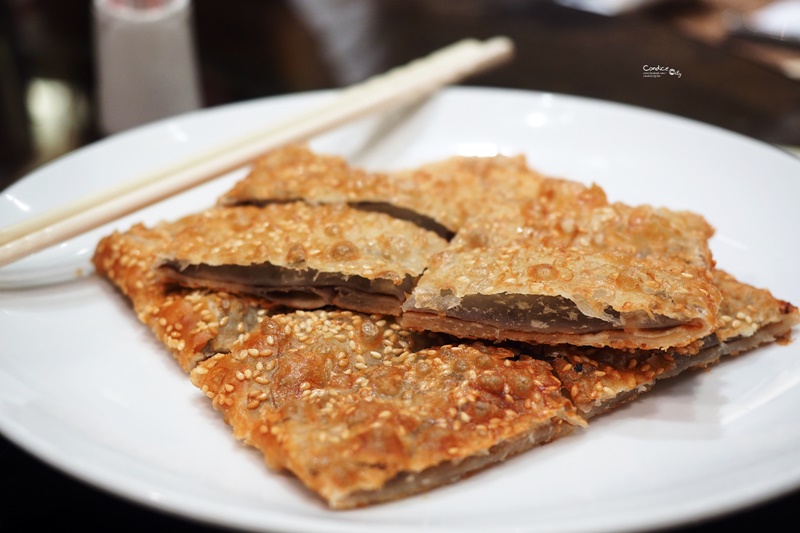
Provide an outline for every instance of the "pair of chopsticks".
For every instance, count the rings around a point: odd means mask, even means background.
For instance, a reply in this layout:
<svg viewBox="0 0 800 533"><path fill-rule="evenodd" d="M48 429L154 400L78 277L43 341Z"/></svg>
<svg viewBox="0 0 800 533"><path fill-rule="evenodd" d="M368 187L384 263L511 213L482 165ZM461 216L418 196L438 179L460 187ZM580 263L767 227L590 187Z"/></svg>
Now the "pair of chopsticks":
<svg viewBox="0 0 800 533"><path fill-rule="evenodd" d="M423 97L446 85L504 62L513 55L513 44L506 37L496 37L485 41L463 40L415 61L340 91L332 102L227 145L149 175L124 183L0 230L0 267L97 227L250 163L264 153L284 145L305 140L367 114L387 110Z"/></svg>

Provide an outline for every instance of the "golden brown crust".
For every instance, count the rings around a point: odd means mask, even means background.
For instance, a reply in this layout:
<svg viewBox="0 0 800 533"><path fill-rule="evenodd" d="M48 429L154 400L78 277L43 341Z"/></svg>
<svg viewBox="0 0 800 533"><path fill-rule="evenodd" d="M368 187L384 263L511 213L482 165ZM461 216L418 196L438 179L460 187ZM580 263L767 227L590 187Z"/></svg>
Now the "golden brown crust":
<svg viewBox="0 0 800 533"><path fill-rule="evenodd" d="M380 173L370 173L351 166L340 156L315 153L304 145L290 145L270 152L258 159L247 176L235 184L232 189L219 198L219 204L227 206L256 203L295 201L300 199L312 202L325 203L345 203L356 200L382 200L386 195L385 175Z"/></svg>
<svg viewBox="0 0 800 533"><path fill-rule="evenodd" d="M572 259L525 273L558 281L583 258L569 255L573 247L598 257L617 273L613 283L606 279L597 285L612 302L616 292L644 292L631 300L652 315L691 317L690 296L672 296L651 302L649 280L658 279L664 291L706 290L709 309L722 298L716 333L668 350L637 351L575 346L450 344L429 334L406 330L392 318L335 310L301 311L281 314L263 301L220 292L170 287L154 270L156 258L171 255L176 243L208 238L197 220L208 212L150 229L140 225L102 239L93 258L96 270L129 297L140 320L152 329L231 426L236 437L259 450L270 467L289 470L333 508L350 508L403 497L450 482L586 424L586 420L635 398L661 380L690 369L715 364L723 355L741 353L767 342L788 339L800 316L797 308L715 269L704 243L712 229L697 215L608 203L601 189L563 180L532 177L519 169L519 160L485 161L459 159L445 162L433 173L474 180L480 190L495 192L502 201L483 203L503 208L487 212L473 202L468 219L451 210L453 225L462 229L452 248L457 251L520 246L516 234L524 233L531 255L542 258L556 249ZM521 201L505 196L501 186L520 178ZM690 273L681 287L668 285L677 271ZM469 272L473 277L490 278L502 269ZM596 273L577 285L572 295L589 286ZM572 218L562 216L568 205L581 206ZM251 218L238 218L245 232L252 231ZM514 285L507 275L494 281L499 286ZM683 270L675 271L668 258L673 255ZM255 207L228 210L232 217ZM548 294L548 283L538 283L539 293ZM480 331L480 336L503 338L501 334ZM287 207L275 205L264 210L280 212ZM444 251L438 260L446 262L451 251ZM344 209L330 205L307 209ZM455 320L451 330L461 333Z"/></svg>
<svg viewBox="0 0 800 533"><path fill-rule="evenodd" d="M270 317L266 310L253 306L246 316L252 320L235 325L241 306L250 301L208 291L168 290L161 277L152 275L152 261L168 242L170 233L138 226L123 234L115 233L102 240L94 258L97 270L130 298L139 317L171 351L183 369L191 372L192 381L212 398L237 436L260 450L270 467L290 470L335 508L346 508L399 498L449 483L513 454L549 441L583 423L568 400L560 395L560 382L553 377L548 363L531 359L504 362L514 354L503 349L479 346L441 346L434 338L403 330L391 319L340 311L304 311ZM221 352L209 359L209 347Z"/></svg>
<svg viewBox="0 0 800 533"><path fill-rule="evenodd" d="M272 151L258 160L249 174L218 200L221 205L259 204L298 200L314 203L345 203L375 210L387 205L416 214L451 232L455 232L473 215L487 206L487 201L495 202L515 198L520 194L530 197L537 195L540 175L527 167L524 157L456 157L415 168L390 173L370 172L349 166L342 157L313 152L305 146L293 145Z"/></svg>
<svg viewBox="0 0 800 533"><path fill-rule="evenodd" d="M520 198L537 198L544 176L528 167L525 157L499 155L491 157L454 157L420 166L414 169L406 169L390 174L389 179L397 190L406 190L403 200L408 207L440 222L454 232L459 231L474 216L485 211L492 212L505 203L515 202ZM389 197L386 201L391 203L395 201L395 197Z"/></svg>
<svg viewBox="0 0 800 533"><path fill-rule="evenodd" d="M172 236L171 246L160 254L160 272L175 282L190 287L206 287L251 294L268 298L316 287L331 291L295 306L312 308L334 303L340 306L366 312L388 312L398 315L405 296L426 266L431 255L443 249L446 243L442 238L409 222L396 219L384 214L353 209L343 204L309 205L301 201L282 204L271 204L264 207L244 206L212 209L182 218L168 226ZM358 291L359 298L343 299L338 296L343 291Z"/></svg>
<svg viewBox="0 0 800 533"><path fill-rule="evenodd" d="M553 440L599 414L637 397L658 381L690 368L712 364L727 353L737 353L788 335L798 320L798 310L763 291L740 283L722 271L714 274L725 294L723 309L733 316L747 308L751 320L742 319L736 334L691 356L668 352L631 352L575 347L518 347L514 350L477 344L454 346L401 328L392 319L341 311L298 312L273 316L256 301L208 291L168 290L159 276L152 275L153 260L170 241L170 232L137 225L125 234L116 233L102 240L94 258L97 270L130 297L140 319L149 326L191 376L192 381L208 395L232 428L235 436L258 449L272 468L289 470L334 508L349 508L399 498L451 482L529 448Z"/></svg>
<svg viewBox="0 0 800 533"><path fill-rule="evenodd" d="M293 269L312 269L322 272L334 272L371 279L383 278L396 284L406 275L417 276L424 270L431 255L443 249L445 241L434 234L383 214L365 212L340 204L314 206L300 202L292 202L261 207L248 206L214 209L186 217L175 223L170 248L162 253L163 258L190 264L227 265L250 265L266 263Z"/></svg>
<svg viewBox="0 0 800 533"><path fill-rule="evenodd" d="M262 322L261 329L235 344L230 354L217 356L200 364L191 374L192 382L207 394L233 429L236 437L261 450L269 466L290 470L334 508L347 508L412 494L448 482L522 449L549 441L576 426L586 425L561 392L561 385L546 362L528 358L510 361L506 349L476 345L440 346L414 351L406 340L411 335L386 319L342 312L315 311L276 316Z"/></svg>
<svg viewBox="0 0 800 533"><path fill-rule="evenodd" d="M714 231L700 215L644 206L633 207L609 202L600 187L554 178L546 178L527 167L524 157L457 157L411 169L387 174L369 173L351 167L340 157L316 154L301 146L292 146L271 152L256 164L252 172L219 201L224 204L243 202L285 201L300 198L313 202L382 202L420 213L458 233L446 251L436 255L405 307L404 326L429 329L465 337L645 349L686 346L715 330L720 295L710 280L713 263L707 242ZM535 325L528 329L512 324L485 323L478 318L459 316L458 307L465 296L481 296L488 301L500 295L536 295L558 297L573 304L583 316L608 322L602 331L559 331Z"/></svg>
<svg viewBox="0 0 800 533"><path fill-rule="evenodd" d="M157 255L170 245L171 233L161 228L150 229L138 224L125 233L114 232L100 241L93 257L93 262L96 272L113 283L130 301L139 320L150 328L156 336L170 351L184 370L188 372L201 360L218 352L225 351L239 334L254 327L258 318L270 307L268 303L217 292L169 288L152 269Z"/></svg>
<svg viewBox="0 0 800 533"><path fill-rule="evenodd" d="M569 396L579 410L588 418L609 410L633 399L652 388L661 375L674 369L675 363L674 357L668 353L652 351L640 351L627 354L605 350L583 349L575 347L549 351L548 356L553 358L552 363L555 373L563 383Z"/></svg>
<svg viewBox="0 0 800 533"><path fill-rule="evenodd" d="M788 341L793 327L800 323L800 313L796 307L771 295L768 291L740 282L725 271L714 269L714 280L721 290L723 298L721 327L713 335L704 340L697 353L681 353L677 351L640 351L623 353L605 348L598 349L563 346L545 349L543 354L552 359L553 368L579 411L589 418L629 401L653 387L658 380L670 378L690 369L707 367L716 364L724 356L741 354L764 344L782 340Z"/></svg>
<svg viewBox="0 0 800 533"><path fill-rule="evenodd" d="M632 207L617 203L609 204L599 189L545 178L539 198L504 204L500 209L473 217L444 251L435 256L404 307L404 326L498 340L513 339L554 344L563 343L633 349L662 349L686 345L714 331L721 297L711 278L713 262L707 242L714 230L698 215L644 206ZM576 309L565 311L576 324L564 332L547 324L547 316L527 314L530 324L505 325L501 322L492 323L497 336L491 336L484 320L463 317L468 298L485 306L506 296L552 297ZM605 327L583 327L584 317L605 322ZM518 304L523 311L536 303L526 299ZM453 327L460 318L463 324Z"/></svg>
<svg viewBox="0 0 800 533"><path fill-rule="evenodd" d="M734 338L751 336L761 329L771 324L785 323L791 327L797 324L800 316L797 307L788 302L776 298L766 289L754 287L740 282L727 272L716 268L714 282L723 292L724 297L720 311L719 329L715 332L719 340L723 342Z"/></svg>

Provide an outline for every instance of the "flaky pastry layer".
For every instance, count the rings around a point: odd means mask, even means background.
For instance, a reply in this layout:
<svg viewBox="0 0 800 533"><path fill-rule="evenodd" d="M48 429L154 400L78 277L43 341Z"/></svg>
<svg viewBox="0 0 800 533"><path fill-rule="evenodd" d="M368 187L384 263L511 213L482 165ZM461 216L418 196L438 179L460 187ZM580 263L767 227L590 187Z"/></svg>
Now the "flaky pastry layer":
<svg viewBox="0 0 800 533"><path fill-rule="evenodd" d="M446 242L440 237L409 222L396 219L384 214L353 209L343 204L309 205L300 201L259 207L243 206L211 209L161 226L171 234L171 245L161 252L158 263L160 273L175 283L189 287L205 287L252 295L299 308L315 308L330 305L366 312L398 314L405 297L427 265L430 256L444 248Z"/></svg>
<svg viewBox="0 0 800 533"><path fill-rule="evenodd" d="M352 508L400 498L452 482L530 448L585 426L587 420L649 391L658 381L692 368L714 364L722 355L739 353L788 336L798 320L798 309L765 291L740 283L723 271L714 272L723 293L723 328L693 355L659 351L624 352L569 346L486 346L479 343L450 344L433 336L405 330L391 318L336 310L277 313L257 301L209 291L170 289L152 269L156 257L169 242L169 233L137 226L124 233L115 233L103 239L94 257L97 270L129 297L141 320L156 334L232 428L235 437L260 451L270 468L290 471L334 509Z"/></svg>
<svg viewBox="0 0 800 533"><path fill-rule="evenodd" d="M360 209L386 212L398 218L409 220L449 238L474 214L494 204L523 195L529 197L536 196L541 176L528 167L523 157L457 157L395 172L370 172L351 166L340 156L317 153L302 145L291 145L271 152L256 161L251 171L229 191L220 197L219 203L226 206L248 204L264 205L269 203L301 200L311 203L346 203Z"/></svg>
<svg viewBox="0 0 800 533"><path fill-rule="evenodd" d="M543 177L527 169L523 158L460 158L383 176L350 169L341 161L292 147L269 154L220 204L262 197L264 206L219 207L149 229L140 224L102 239L93 258L96 271L129 298L139 319L150 328L231 427L235 437L258 450L271 468L289 471L333 509L346 509L397 499L446 484L587 425L589 419L634 399L661 381L692 369L715 365L723 355L742 353L766 343L787 341L800 316L794 306L716 269L706 243L713 230L701 217L688 213L609 203L600 187ZM288 311L265 300L220 290L200 279L193 287L176 286L163 269L166 260L179 271L196 265L229 267L244 257L244 265L268 265L289 271L335 272L344 276L395 281L427 269L402 318L327 308L310 311ZM457 233L450 246L431 233L385 214L364 211L371 202L415 212ZM529 342L486 345L414 329L436 330L468 337ZM527 333L525 320L538 322Z"/></svg>
<svg viewBox="0 0 800 533"><path fill-rule="evenodd" d="M456 480L468 472L504 458L508 453L546 442L583 423L562 391L547 362L526 358L510 361L505 350L477 345L439 346L412 352L403 341L407 332L382 318L335 312L303 312L272 317L261 323L261 330L234 344L230 354L219 355L200 364L191 374L192 382L206 393L233 429L236 437L261 450L270 467L291 470L304 484L322 496L332 508L346 508L401 497Z"/></svg>
<svg viewBox="0 0 800 533"><path fill-rule="evenodd" d="M462 228L444 251L435 255L404 306L403 325L413 328L440 331L470 338L613 347L623 349L664 349L687 345L715 331L721 296L712 279L714 262L707 242L714 230L700 215L647 206L632 207L619 203L609 203L601 189L545 177L536 198L507 203L496 210L475 216Z"/></svg>

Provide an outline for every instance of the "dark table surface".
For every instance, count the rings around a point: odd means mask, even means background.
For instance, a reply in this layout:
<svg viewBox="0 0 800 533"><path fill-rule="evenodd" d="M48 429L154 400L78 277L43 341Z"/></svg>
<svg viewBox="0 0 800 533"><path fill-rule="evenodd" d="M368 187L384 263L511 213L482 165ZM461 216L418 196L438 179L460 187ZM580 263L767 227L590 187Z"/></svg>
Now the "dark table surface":
<svg viewBox="0 0 800 533"><path fill-rule="evenodd" d="M469 80L465 84L516 88L572 94L632 104L684 116L779 145L800 146L800 84L769 64L740 53L741 43L722 39L713 44L690 37L671 22L708 9L702 2L686 1L610 18L569 9L544 1L399 1L385 0L372 3L373 25L368 35L375 49L370 66L373 74L406 62L462 38L507 35L515 41L517 53L513 64ZM43 162L104 137L98 126L94 76L91 7L88 1L47 0L22 2L0 1L0 148L0 190ZM283 93L338 87L348 80L321 51L320 37L288 2L194 0L194 22L204 103L207 107ZM0 532L35 531L71 527L84 531L167 529L174 531L220 531L215 527L198 524L136 505L70 478L0 436L0 467L6 490L0 501ZM57 80L71 92L73 104L62 110L60 145L43 148L26 102L27 91L36 79ZM792 524L793 511L800 506L799 491L699 523L684 524L675 531L700 532L734 527L761 528L780 523ZM641 67L655 64L668 65L682 71L682 77L644 78Z"/></svg>

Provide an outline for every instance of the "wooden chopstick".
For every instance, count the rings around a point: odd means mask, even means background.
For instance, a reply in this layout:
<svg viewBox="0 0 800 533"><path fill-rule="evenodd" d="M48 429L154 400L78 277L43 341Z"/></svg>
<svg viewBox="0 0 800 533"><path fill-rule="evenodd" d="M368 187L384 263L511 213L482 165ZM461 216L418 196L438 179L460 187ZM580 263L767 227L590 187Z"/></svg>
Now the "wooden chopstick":
<svg viewBox="0 0 800 533"><path fill-rule="evenodd" d="M504 62L513 55L513 43L505 37L497 37L484 41L469 39L457 42L432 54L340 91L331 102L254 134L154 173L116 186L0 230L0 267L10 263L212 179L235 169L245 166L267 151L294 142L302 141L367 114L387 110L420 98L444 86Z"/></svg>

